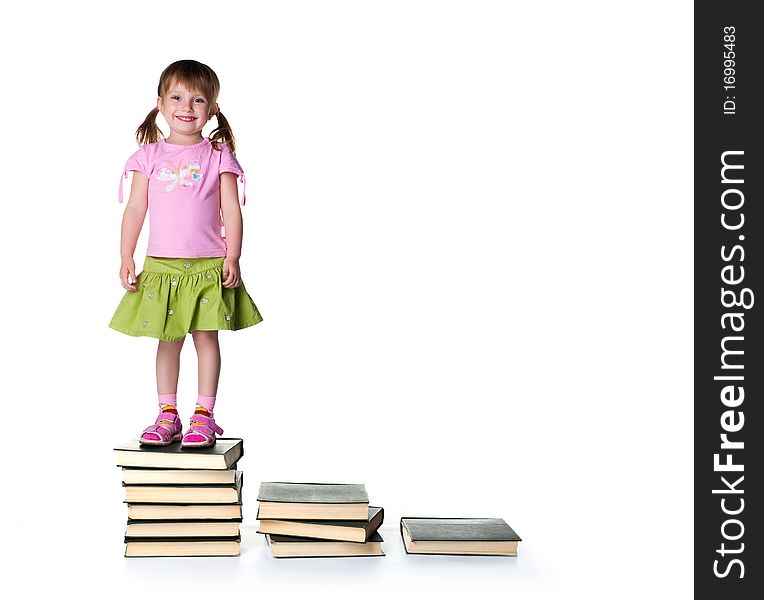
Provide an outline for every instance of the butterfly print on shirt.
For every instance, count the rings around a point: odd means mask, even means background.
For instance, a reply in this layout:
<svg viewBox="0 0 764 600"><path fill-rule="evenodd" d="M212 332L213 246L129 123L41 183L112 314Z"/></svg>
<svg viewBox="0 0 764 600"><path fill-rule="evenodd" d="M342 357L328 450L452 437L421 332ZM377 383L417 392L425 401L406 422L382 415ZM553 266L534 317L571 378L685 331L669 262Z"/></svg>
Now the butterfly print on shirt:
<svg viewBox="0 0 764 600"><path fill-rule="evenodd" d="M193 160L183 164L179 161L177 167L167 166L158 168L155 175L158 180L164 182L170 182L162 188L166 192L170 192L175 189L192 187L194 183L202 179L203 175L200 168L200 161Z"/></svg>

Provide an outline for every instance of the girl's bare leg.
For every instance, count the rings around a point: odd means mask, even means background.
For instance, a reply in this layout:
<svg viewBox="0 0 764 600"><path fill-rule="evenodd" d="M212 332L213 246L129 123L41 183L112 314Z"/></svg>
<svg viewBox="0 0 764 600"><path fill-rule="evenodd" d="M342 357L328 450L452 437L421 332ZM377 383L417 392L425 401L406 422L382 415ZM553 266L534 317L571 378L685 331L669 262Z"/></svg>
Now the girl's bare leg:
<svg viewBox="0 0 764 600"><path fill-rule="evenodd" d="M176 407L176 397L179 374L180 355L184 340L176 342L168 342L160 340L158 344L156 359L156 377L160 414L154 425L149 426L141 435L141 443L159 446L165 446L180 437L180 423L177 416Z"/></svg>
<svg viewBox="0 0 764 600"><path fill-rule="evenodd" d="M198 391L199 395L216 397L221 367L221 358L218 337L218 331L206 331L196 330L191 332L198 356Z"/></svg>
<svg viewBox="0 0 764 600"><path fill-rule="evenodd" d="M177 390L179 375L181 349L185 340L185 338L176 342L159 341L156 358L156 368L157 390L157 394L176 394Z"/></svg>

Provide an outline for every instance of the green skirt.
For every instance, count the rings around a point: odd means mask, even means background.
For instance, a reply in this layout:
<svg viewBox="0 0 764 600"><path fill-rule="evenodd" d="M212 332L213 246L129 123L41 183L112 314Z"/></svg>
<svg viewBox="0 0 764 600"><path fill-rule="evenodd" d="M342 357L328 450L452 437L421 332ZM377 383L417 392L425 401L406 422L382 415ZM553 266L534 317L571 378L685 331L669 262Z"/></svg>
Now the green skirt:
<svg viewBox="0 0 764 600"><path fill-rule="evenodd" d="M260 323L262 317L243 284L235 288L223 288L223 258L163 258L146 256L141 274L137 274L136 291L126 291L109 325L113 329L132 336L147 336L166 341L178 341L194 330L238 330Z"/></svg>

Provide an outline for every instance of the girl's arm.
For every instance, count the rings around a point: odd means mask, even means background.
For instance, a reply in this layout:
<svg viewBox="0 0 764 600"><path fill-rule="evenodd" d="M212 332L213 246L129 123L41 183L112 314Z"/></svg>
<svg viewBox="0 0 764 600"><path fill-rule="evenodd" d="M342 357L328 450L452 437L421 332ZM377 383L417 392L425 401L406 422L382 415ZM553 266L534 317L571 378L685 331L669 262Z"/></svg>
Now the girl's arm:
<svg viewBox="0 0 764 600"><path fill-rule="evenodd" d="M223 272L224 281L222 287L238 287L241 283L241 278L239 264L241 253L243 226L241 211L238 198L237 177L235 173L223 172L220 176L221 208L224 222L227 248L227 254L224 261Z"/></svg>
<svg viewBox="0 0 764 600"><path fill-rule="evenodd" d="M120 279L123 287L130 291L137 291L135 284L137 278L135 272L134 253L148 207L148 178L141 171L133 171L133 176L129 201L124 211L122 223L120 252L122 261L120 271Z"/></svg>

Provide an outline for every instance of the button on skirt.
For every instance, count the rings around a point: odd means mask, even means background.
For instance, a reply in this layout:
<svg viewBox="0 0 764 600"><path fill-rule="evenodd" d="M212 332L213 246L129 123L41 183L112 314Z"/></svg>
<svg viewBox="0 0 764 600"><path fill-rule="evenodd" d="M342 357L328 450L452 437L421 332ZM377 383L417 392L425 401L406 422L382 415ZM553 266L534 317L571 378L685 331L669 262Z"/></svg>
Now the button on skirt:
<svg viewBox="0 0 764 600"><path fill-rule="evenodd" d="M237 330L249 327L262 321L262 316L242 283L238 288L223 288L223 257L203 258L164 258L146 256L141 274L137 275L136 292L126 291L109 325L113 329L132 336L147 336L166 341L178 341L194 330Z"/></svg>

